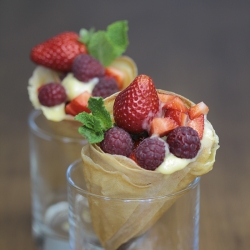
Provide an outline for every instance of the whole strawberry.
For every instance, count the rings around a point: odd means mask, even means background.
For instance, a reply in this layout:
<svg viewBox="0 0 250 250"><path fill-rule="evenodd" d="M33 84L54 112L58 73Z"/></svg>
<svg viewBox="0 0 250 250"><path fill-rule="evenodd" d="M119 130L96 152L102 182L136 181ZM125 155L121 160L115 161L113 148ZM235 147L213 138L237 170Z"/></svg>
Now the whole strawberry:
<svg viewBox="0 0 250 250"><path fill-rule="evenodd" d="M145 75L138 75L134 80L126 89L119 93L115 100L114 107L114 117L116 125L131 133L140 133L144 131L149 129L149 124L159 111L160 104L156 89L152 80L149 76Z"/></svg>
<svg viewBox="0 0 250 250"><path fill-rule="evenodd" d="M72 66L73 61L76 56L83 53L87 53L86 46L82 43L78 41L79 37L77 33L71 32L64 32L34 47L31 51L30 57L33 62L40 65L56 70L66 72L70 71Z"/></svg>

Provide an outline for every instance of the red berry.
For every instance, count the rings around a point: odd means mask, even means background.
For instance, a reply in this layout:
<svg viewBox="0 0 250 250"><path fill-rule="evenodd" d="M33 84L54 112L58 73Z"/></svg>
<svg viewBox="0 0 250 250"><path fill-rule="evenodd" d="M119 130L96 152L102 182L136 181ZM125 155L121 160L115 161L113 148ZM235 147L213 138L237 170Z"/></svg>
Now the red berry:
<svg viewBox="0 0 250 250"><path fill-rule="evenodd" d="M169 110L166 110L164 117L168 117L172 119L180 126L185 126L187 124L188 120L188 114L183 112L181 112L177 110L171 109L167 109Z"/></svg>
<svg viewBox="0 0 250 250"><path fill-rule="evenodd" d="M164 160L166 153L167 144L161 139L157 137L150 137L145 139L144 139L135 150L134 156L136 161L138 165L145 169L150 170L155 170Z"/></svg>
<svg viewBox="0 0 250 250"><path fill-rule="evenodd" d="M94 88L92 92L92 95L95 96L99 96L105 98L119 91L119 89L117 83L113 77L105 76L100 78L98 83Z"/></svg>
<svg viewBox="0 0 250 250"><path fill-rule="evenodd" d="M187 126L191 127L192 128L197 131L198 134L200 139L202 139L204 130L204 115L202 114L197 117L193 119L188 121Z"/></svg>
<svg viewBox="0 0 250 250"><path fill-rule="evenodd" d="M199 150L201 145L199 137L197 131L196 131L190 127L185 126L181 126L176 128L170 132L167 138L167 142L169 145L169 149L172 154L179 158L183 158L190 159L194 158L197 154Z"/></svg>
<svg viewBox="0 0 250 250"><path fill-rule="evenodd" d="M172 130L177 127L178 127L178 124L172 119L168 117L163 118L159 117L157 117L153 119L150 125L150 135L157 135L160 137L165 136Z"/></svg>
<svg viewBox="0 0 250 250"><path fill-rule="evenodd" d="M205 115L208 113L209 109L207 105L203 102L201 102L191 107L188 112L190 119L192 119L196 118L202 114Z"/></svg>
<svg viewBox="0 0 250 250"><path fill-rule="evenodd" d="M70 102L66 105L65 110L66 114L69 114L74 116L82 112L86 112L88 113L92 112L88 109L88 101L91 95L87 90L76 97Z"/></svg>
<svg viewBox="0 0 250 250"><path fill-rule="evenodd" d="M168 95L170 96L166 97L166 101L167 102L163 103L163 108L168 109L177 110L181 112L187 113L188 112L188 108L187 107L180 97L176 96Z"/></svg>
<svg viewBox="0 0 250 250"><path fill-rule="evenodd" d="M132 152L133 146L133 142L131 137L129 133L128 133L124 130L118 127L113 127L105 132L104 139L100 144L101 149L106 153L120 155L126 156L128 157Z"/></svg>
<svg viewBox="0 0 250 250"><path fill-rule="evenodd" d="M91 79L95 77L103 77L105 74L105 69L99 61L87 54L82 54L78 56L77 56L74 61L72 67L72 71L75 77L80 81L87 82Z"/></svg>
<svg viewBox="0 0 250 250"><path fill-rule="evenodd" d="M66 93L65 89L63 86L63 85L56 83L48 83L39 88L38 97L40 104L47 107L50 107L58 105L66 101L67 96Z"/></svg>
<svg viewBox="0 0 250 250"><path fill-rule="evenodd" d="M149 76L145 75L138 75L134 80L128 87L118 94L115 100L114 105L114 118L117 125L122 128L129 132L134 133L140 133L146 130L149 130L149 124L157 114L159 111L159 99L154 84L152 80Z"/></svg>
<svg viewBox="0 0 250 250"><path fill-rule="evenodd" d="M123 87L124 80L125 76L124 77L124 72L122 72L122 71L111 66L105 68L105 75L112 77L115 79L118 85L119 90L121 90Z"/></svg>
<svg viewBox="0 0 250 250"><path fill-rule="evenodd" d="M34 47L31 51L31 60L37 64L56 70L66 72L71 71L72 63L76 56L83 53L87 53L86 46L82 43L78 41L79 37L77 33L71 32L64 32Z"/></svg>

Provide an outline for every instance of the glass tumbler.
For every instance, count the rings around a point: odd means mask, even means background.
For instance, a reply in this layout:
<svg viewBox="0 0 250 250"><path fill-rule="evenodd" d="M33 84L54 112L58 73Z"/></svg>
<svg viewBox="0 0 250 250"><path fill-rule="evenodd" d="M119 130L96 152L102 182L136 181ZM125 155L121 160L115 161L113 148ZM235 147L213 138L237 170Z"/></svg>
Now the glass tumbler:
<svg viewBox="0 0 250 250"><path fill-rule="evenodd" d="M30 159L31 186L32 200L32 231L36 246L40 249L45 250L69 250L68 239L68 212L67 191L66 170L70 163L79 158L82 146L88 142L78 133L79 124L74 121L68 121L56 122L48 121L40 111L34 110L30 113L28 121L29 127Z"/></svg>
<svg viewBox="0 0 250 250"><path fill-rule="evenodd" d="M86 185L84 180L83 171L84 166L81 160L77 160L69 166L67 173L68 189L70 236L70 246L71 250L101 250L105 249L110 250L164 250L168 249L175 250L199 250L199 219L200 197L200 178L196 178L193 182L184 189L176 193L172 193L165 196L140 199L133 198L119 199L102 196L91 193L87 191ZM96 234L93 225L91 210L93 206L99 207L99 213L94 217L103 216L102 210L110 207L110 212L106 213L107 218L108 227L112 227L112 217L116 218L125 214L118 214L116 208L123 208L123 211L128 211L133 207L137 209L137 213L141 219L143 218L147 219L147 215L151 214L153 210L162 208L163 212L157 218L146 230L140 233L124 242L120 242L119 245L114 246L113 243L103 246ZM124 231L118 230L118 242L121 235L127 234L127 230L135 230L139 222L136 215L131 222L133 226L125 227ZM167 210L163 209L166 204L170 204ZM95 223L101 223L101 220L96 219ZM144 217L140 216L142 213Z"/></svg>

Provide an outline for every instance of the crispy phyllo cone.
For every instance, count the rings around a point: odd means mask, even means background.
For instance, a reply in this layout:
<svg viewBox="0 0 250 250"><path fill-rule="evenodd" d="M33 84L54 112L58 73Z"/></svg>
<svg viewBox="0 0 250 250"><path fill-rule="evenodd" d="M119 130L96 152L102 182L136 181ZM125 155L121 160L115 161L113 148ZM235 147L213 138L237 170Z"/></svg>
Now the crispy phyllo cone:
<svg viewBox="0 0 250 250"><path fill-rule="evenodd" d="M123 74L123 84L122 89L125 89L135 78L138 74L138 71L137 66L133 59L127 56L119 56L121 57L118 57L108 66L112 68L112 67L122 72Z"/></svg>
<svg viewBox="0 0 250 250"><path fill-rule="evenodd" d="M190 163L184 168L169 175L154 171L146 170L140 167L131 159L123 156L104 153L97 144L85 145L82 150L82 158L84 165L83 171L88 190L92 193L116 199L106 202L105 199L97 201L95 197L89 197L89 203L93 227L101 243L106 250L113 250L117 249L123 244L140 236L149 230L155 223L168 209L171 205L175 202L176 198L163 198L153 202L148 207L145 203L135 202L117 202L117 199L143 199L165 196L174 192L179 192L188 186L196 177L206 173L212 169L215 159L215 154L218 147L218 138L211 125L213 136L210 143L205 143L206 147L201 148L196 160ZM113 118L113 106L117 93L105 99L105 106ZM179 95L188 107L194 105L191 101ZM158 89L158 93L165 94L176 94Z"/></svg>

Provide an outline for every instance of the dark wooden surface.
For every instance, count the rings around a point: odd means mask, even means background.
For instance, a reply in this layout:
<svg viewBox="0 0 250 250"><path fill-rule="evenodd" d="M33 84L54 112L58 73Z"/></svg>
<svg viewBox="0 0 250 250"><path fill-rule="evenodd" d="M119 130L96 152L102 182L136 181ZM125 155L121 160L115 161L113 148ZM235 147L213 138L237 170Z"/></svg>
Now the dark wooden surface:
<svg viewBox="0 0 250 250"><path fill-rule="evenodd" d="M27 117L31 109L27 94L27 81L35 67L29 60L29 52L32 46L53 35L66 30L78 31L81 27L103 29L111 22L121 19L128 19L130 27L129 33L130 44L126 54L134 58L138 65L139 72L152 76L157 87L173 91L188 97L195 102L204 101L210 108L209 119L213 124L220 138L221 147L218 151L217 160L213 171L202 178L201 193L200 250L250 250L250 149L249 145L250 133L249 97L250 93L250 1L210 1L206 0L196 4L189 1L147 1L143 0L133 1L59 1L13 1L1 0L0 5L0 109L1 129L0 142L0 246L0 250L35 250L31 237L31 221L27 123Z"/></svg>

